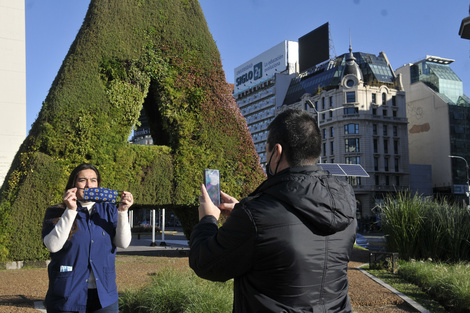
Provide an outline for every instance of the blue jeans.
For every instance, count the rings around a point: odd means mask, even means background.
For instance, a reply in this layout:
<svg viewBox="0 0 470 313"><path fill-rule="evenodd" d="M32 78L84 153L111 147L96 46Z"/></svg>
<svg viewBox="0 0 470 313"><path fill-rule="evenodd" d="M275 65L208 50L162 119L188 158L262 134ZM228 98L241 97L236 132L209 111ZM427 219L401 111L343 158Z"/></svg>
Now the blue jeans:
<svg viewBox="0 0 470 313"><path fill-rule="evenodd" d="M87 310L85 312L73 311L55 311L47 310L48 313L118 313L119 311L119 305L118 301L104 308L101 308L101 307L96 289L89 289L88 292L87 306Z"/></svg>

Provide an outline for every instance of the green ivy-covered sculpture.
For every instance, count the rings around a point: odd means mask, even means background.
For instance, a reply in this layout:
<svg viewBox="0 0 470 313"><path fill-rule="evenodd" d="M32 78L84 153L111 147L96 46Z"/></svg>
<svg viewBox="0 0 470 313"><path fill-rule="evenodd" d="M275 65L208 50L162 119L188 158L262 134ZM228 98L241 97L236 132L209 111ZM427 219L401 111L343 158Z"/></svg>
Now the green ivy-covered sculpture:
<svg viewBox="0 0 470 313"><path fill-rule="evenodd" d="M47 206L61 202L68 173L77 165L83 162L92 163L99 168L103 178L102 186L118 190L129 190L134 194L136 207L173 209L188 235L197 219L198 194L204 168L217 168L221 171L222 189L237 197L247 195L264 177L247 126L237 107L223 73L219 52L209 31L198 0L91 0L84 22L61 67L30 133L18 151L1 191L0 206L0 260L38 260L47 258L48 254L42 244L40 232L44 213ZM143 107L149 122L155 146L132 145L127 141Z"/></svg>

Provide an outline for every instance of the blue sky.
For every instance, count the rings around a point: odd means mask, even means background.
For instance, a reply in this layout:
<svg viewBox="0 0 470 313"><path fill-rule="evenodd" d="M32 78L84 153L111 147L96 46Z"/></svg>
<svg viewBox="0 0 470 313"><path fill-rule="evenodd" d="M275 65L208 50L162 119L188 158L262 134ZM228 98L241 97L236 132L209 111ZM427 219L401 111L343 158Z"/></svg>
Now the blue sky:
<svg viewBox="0 0 470 313"><path fill-rule="evenodd" d="M463 81L464 93L470 96L470 40L461 39L458 33L462 19L468 16L470 1L466 0L365 0L330 0L326 1L312 0L200 0L207 23L220 52L227 81L233 84L234 76L233 69L284 40L298 41L298 38L329 21L332 42L337 56L348 52L350 32L353 51L358 51L376 54L384 50L394 70L405 64L422 60L427 54L455 60L450 66ZM52 83L83 21L90 2L89 0L25 0L26 20L27 116L27 132L35 121Z"/></svg>

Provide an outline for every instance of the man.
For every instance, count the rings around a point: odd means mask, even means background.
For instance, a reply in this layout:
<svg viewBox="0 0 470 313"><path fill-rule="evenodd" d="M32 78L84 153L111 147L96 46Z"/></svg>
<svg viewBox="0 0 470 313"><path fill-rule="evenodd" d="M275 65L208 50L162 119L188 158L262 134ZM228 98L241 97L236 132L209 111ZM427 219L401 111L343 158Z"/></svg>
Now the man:
<svg viewBox="0 0 470 313"><path fill-rule="evenodd" d="M190 266L199 277L215 281L225 281L234 277L234 297L233 312L352 312L348 293L347 266L355 239L356 222L355 217L356 203L352 187L323 171L316 163L321 151L321 136L315 120L306 110L286 110L277 116L270 125L266 148L268 161L267 170L268 178L248 197L239 202L225 193L221 193L222 204L217 208L211 201L204 186L202 184L199 211L200 222L193 229L190 240ZM231 212L226 221L219 229L217 223L221 210Z"/></svg>

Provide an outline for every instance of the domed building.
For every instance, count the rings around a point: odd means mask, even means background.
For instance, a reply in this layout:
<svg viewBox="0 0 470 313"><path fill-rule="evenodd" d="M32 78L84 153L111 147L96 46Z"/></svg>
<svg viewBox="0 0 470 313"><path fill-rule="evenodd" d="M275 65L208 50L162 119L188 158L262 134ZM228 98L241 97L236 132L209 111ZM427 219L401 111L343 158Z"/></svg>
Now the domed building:
<svg viewBox="0 0 470 313"><path fill-rule="evenodd" d="M305 109L317 117L318 123L322 136L322 148L321 163L324 168L329 164L358 164L368 173L368 177L347 172L344 176L354 188L358 205L358 220L361 227L370 228L376 216L376 209L386 195L410 187L406 106L405 93L403 89L400 76L396 76L385 54L381 52L378 56L361 52L353 52L350 44L349 52L309 69L292 80L280 110L293 107Z"/></svg>

